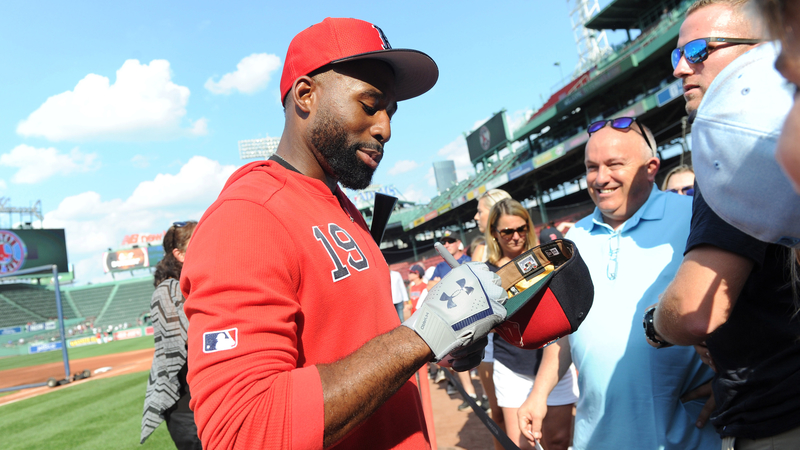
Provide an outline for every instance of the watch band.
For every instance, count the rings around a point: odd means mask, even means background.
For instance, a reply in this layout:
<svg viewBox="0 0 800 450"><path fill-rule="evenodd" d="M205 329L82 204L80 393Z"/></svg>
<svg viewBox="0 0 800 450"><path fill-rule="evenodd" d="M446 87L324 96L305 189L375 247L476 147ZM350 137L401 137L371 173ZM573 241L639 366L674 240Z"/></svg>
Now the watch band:
<svg viewBox="0 0 800 450"><path fill-rule="evenodd" d="M674 345L670 343L661 339L657 338L654 325L654 317L655 307L650 307L645 313L643 318L643 322L644 332L647 339L659 345L659 348L667 347Z"/></svg>

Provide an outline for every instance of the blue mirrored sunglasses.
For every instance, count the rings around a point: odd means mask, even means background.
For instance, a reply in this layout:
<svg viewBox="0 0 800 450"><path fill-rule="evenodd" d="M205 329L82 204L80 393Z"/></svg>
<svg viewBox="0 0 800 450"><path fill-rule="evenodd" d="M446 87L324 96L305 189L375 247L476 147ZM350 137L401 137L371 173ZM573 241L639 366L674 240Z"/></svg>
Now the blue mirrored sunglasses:
<svg viewBox="0 0 800 450"><path fill-rule="evenodd" d="M181 228L185 226L190 222L187 221L180 221L176 222L173 222L173 226L177 228Z"/></svg>
<svg viewBox="0 0 800 450"><path fill-rule="evenodd" d="M669 189L668 192L676 193L688 196L693 196L694 192L693 186L684 186L684 187L673 189Z"/></svg>
<svg viewBox="0 0 800 450"><path fill-rule="evenodd" d="M673 50L671 54L671 60L673 69L675 69L679 63L683 55L689 63L696 64L705 61L711 52L723 46L719 46L710 48L707 46L711 42L720 42L732 45L740 45L744 44L751 45L763 42L761 39L746 39L715 37L707 37L690 41L684 45Z"/></svg>
<svg viewBox="0 0 800 450"><path fill-rule="evenodd" d="M645 141L650 149L654 149L653 148L642 126L636 118L628 117L620 117L615 119L610 119L593 122L587 130L589 135L591 135L606 126L610 121L612 128L621 130L630 128L635 121Z"/></svg>

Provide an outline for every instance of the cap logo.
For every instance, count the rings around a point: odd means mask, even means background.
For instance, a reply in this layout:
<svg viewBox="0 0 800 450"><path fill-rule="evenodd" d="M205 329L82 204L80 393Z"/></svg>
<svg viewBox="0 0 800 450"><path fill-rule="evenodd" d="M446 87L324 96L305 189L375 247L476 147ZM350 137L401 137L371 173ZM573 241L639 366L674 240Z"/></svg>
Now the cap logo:
<svg viewBox="0 0 800 450"><path fill-rule="evenodd" d="M238 344L238 328L225 329L227 330L207 332L203 334L204 342L203 353L211 353L224 350L229 350L235 348Z"/></svg>
<svg viewBox="0 0 800 450"><path fill-rule="evenodd" d="M376 29L382 42L382 48L385 50L393 49L392 48L390 44L383 31L378 26L374 25L371 26Z"/></svg>
<svg viewBox="0 0 800 450"><path fill-rule="evenodd" d="M456 284L458 284L459 288L451 294L443 293L442 294L439 300L448 302L446 305L448 309L456 308L457 304L452 300L456 297L462 293L466 293L468 295L473 292L474 288L470 286L466 286L466 279L461 279L456 281Z"/></svg>
<svg viewBox="0 0 800 450"><path fill-rule="evenodd" d="M516 263L520 270L523 275L524 275L537 268L538 268L538 263L532 255L528 255L522 259L516 262Z"/></svg>
<svg viewBox="0 0 800 450"><path fill-rule="evenodd" d="M549 256L552 257L559 255L559 251L557 248L553 247L554 248L544 249L544 253Z"/></svg>

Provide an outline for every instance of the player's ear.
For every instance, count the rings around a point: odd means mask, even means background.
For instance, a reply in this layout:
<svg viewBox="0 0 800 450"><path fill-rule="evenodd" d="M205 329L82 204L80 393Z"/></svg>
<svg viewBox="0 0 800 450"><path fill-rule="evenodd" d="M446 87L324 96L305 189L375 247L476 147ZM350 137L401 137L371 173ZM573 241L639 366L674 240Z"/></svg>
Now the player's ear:
<svg viewBox="0 0 800 450"><path fill-rule="evenodd" d="M316 92L317 88L315 80L309 76L303 76L296 79L291 88L288 94L296 110L304 115L309 114L312 110L317 97Z"/></svg>

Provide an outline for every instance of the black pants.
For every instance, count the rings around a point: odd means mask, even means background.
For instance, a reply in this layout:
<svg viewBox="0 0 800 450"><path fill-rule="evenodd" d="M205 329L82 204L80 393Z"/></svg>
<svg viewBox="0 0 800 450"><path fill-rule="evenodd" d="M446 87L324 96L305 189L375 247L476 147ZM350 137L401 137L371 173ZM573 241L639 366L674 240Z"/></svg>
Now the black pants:
<svg viewBox="0 0 800 450"><path fill-rule="evenodd" d="M188 384L186 380L187 366L185 365L178 374L178 377L181 387L180 391L181 397L175 405L167 410L164 414L166 423L171 436L178 450L202 450L202 446L194 419L194 415L189 406L189 402L191 398Z"/></svg>

